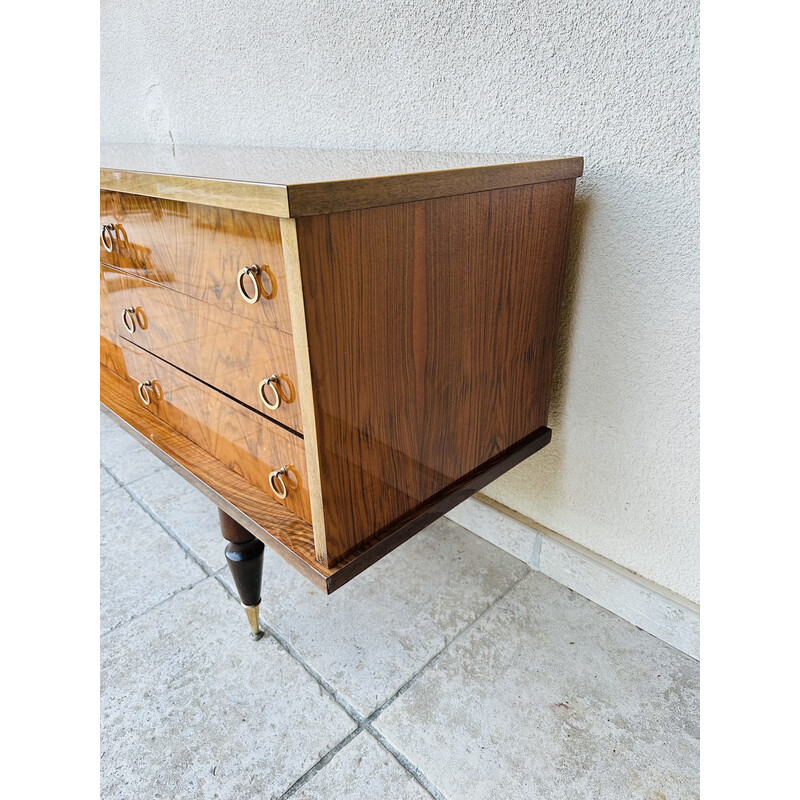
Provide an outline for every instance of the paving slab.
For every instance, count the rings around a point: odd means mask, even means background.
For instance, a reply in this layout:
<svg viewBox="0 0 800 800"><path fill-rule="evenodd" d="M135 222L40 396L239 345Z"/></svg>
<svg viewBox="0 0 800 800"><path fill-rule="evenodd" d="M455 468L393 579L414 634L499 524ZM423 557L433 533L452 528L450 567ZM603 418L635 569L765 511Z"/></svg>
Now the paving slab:
<svg viewBox="0 0 800 800"><path fill-rule="evenodd" d="M699 669L696 661L541 574L532 572L502 599L480 621L410 685L373 723L376 730L417 767L443 796L453 800L526 799L530 798L612 800L635 798L674 800L699 797Z"/></svg>
<svg viewBox="0 0 800 800"><path fill-rule="evenodd" d="M180 800L277 798L357 726L292 657L269 636L255 643L246 635L240 635L242 610L214 578L209 578L113 632L103 640L101 679L101 796L121 800Z"/></svg>
<svg viewBox="0 0 800 800"><path fill-rule="evenodd" d="M102 465L100 467L100 494L102 495L119 487L120 485Z"/></svg>
<svg viewBox="0 0 800 800"><path fill-rule="evenodd" d="M100 430L100 462L114 474L122 484L126 484L153 473L170 469L164 463L151 453L105 414L101 413Z"/></svg>
<svg viewBox="0 0 800 800"><path fill-rule="evenodd" d="M448 512L447 517L471 531L479 532L481 536L502 549L534 567L538 566L533 559L541 540L540 534L517 520L474 497L470 497Z"/></svg>
<svg viewBox="0 0 800 800"><path fill-rule="evenodd" d="M457 635L530 570L524 563L443 517L332 594L327 597L271 551L266 553L262 597L262 617L299 652L303 659L325 679L350 706L366 717L392 696ZM226 569L219 576L232 588L232 581Z"/></svg>
<svg viewBox="0 0 800 800"><path fill-rule="evenodd" d="M335 798L339 800L377 800L384 798L395 800L431 800L431 795L368 733L363 730L335 755L333 759L292 795L292 800L319 800L323 798Z"/></svg>
<svg viewBox="0 0 800 800"><path fill-rule="evenodd" d="M173 531L196 557L212 572L227 567L224 552L226 543L221 533L217 506L173 470L169 469L145 477L130 483L128 488L161 520Z"/></svg>
<svg viewBox="0 0 800 800"><path fill-rule="evenodd" d="M135 617L160 602L204 579L206 574L185 552L130 496L124 488L119 487L100 496L100 596L101 633L105 633Z"/></svg>

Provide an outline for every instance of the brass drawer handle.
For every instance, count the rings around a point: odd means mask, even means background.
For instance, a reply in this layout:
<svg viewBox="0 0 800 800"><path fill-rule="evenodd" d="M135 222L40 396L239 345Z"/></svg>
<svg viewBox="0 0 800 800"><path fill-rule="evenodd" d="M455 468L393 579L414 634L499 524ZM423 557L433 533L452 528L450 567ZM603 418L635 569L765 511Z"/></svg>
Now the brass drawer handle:
<svg viewBox="0 0 800 800"><path fill-rule="evenodd" d="M152 380L138 384L138 393L143 405L148 406L151 404L152 400L150 396L150 391L153 390Z"/></svg>
<svg viewBox="0 0 800 800"><path fill-rule="evenodd" d="M281 398L278 391L279 377L277 374L272 374L270 377L262 381L259 386L259 392L263 403L271 410L277 410L281 404ZM274 400L270 401L267 396L267 392L271 389L271 395L274 395Z"/></svg>
<svg viewBox="0 0 800 800"><path fill-rule="evenodd" d="M100 233L101 242L105 250L109 253L113 251L113 242L112 233L115 229L114 224L104 224L101 228L101 235Z"/></svg>
<svg viewBox="0 0 800 800"><path fill-rule="evenodd" d="M286 499L288 492L288 490L285 482L283 476L288 475L288 471L286 467L283 467L278 470L274 471L269 474L269 485L275 495L280 499Z"/></svg>
<svg viewBox="0 0 800 800"><path fill-rule="evenodd" d="M254 304L258 301L260 293L259 283L257 277L260 272L259 265L254 264L240 269L237 279L239 292L245 301L250 304ZM250 296L245 289L244 282L248 276L252 283L253 292Z"/></svg>
<svg viewBox="0 0 800 800"><path fill-rule="evenodd" d="M136 326L136 309L132 307L128 307L123 310L122 317L123 324L127 331L132 334L135 332Z"/></svg>

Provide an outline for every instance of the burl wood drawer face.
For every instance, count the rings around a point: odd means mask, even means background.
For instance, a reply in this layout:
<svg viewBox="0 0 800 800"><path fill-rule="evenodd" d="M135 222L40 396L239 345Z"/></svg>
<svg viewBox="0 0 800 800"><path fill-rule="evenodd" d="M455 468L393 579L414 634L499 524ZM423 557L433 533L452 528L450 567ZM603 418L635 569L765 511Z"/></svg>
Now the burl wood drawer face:
<svg viewBox="0 0 800 800"><path fill-rule="evenodd" d="M101 264L101 283L108 308L107 317L117 335L134 343L256 410L297 431L302 431L292 336L283 332L226 312L216 306ZM261 388L275 374L277 378Z"/></svg>
<svg viewBox="0 0 800 800"><path fill-rule="evenodd" d="M311 522L304 445L301 438L281 428L149 353L121 339L120 343L130 381L132 396L144 407L137 385L149 382L153 385L141 391L150 401L148 410L250 482L272 496L304 520ZM284 482L288 490L285 500L277 497L270 486L269 473L285 467L288 474Z"/></svg>
<svg viewBox="0 0 800 800"><path fill-rule="evenodd" d="M288 333L292 332L287 294L279 221L270 216L124 193L101 191L101 230L100 261L162 284L250 320L273 327ZM239 270L252 265L258 266L260 273L254 280L247 276L242 279L244 292L253 299L259 291L257 302L249 303L239 294ZM103 230L103 226L114 225L113 230Z"/></svg>
<svg viewBox="0 0 800 800"><path fill-rule="evenodd" d="M118 375L125 376L125 367L114 326L112 309L101 275L100 308L100 363Z"/></svg>

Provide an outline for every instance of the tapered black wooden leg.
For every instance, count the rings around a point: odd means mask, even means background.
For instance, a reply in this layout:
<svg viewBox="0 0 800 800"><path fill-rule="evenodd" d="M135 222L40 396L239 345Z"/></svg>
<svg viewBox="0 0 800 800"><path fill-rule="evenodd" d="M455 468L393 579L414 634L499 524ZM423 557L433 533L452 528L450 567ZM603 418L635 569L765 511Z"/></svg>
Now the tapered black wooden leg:
<svg viewBox="0 0 800 800"><path fill-rule="evenodd" d="M260 630L258 616L261 599L261 586L262 580L264 544L250 533L235 520L219 509L220 524L223 536L228 542L225 550L226 558L239 594L241 603L247 614L252 630L251 636L256 640L262 637L264 633Z"/></svg>

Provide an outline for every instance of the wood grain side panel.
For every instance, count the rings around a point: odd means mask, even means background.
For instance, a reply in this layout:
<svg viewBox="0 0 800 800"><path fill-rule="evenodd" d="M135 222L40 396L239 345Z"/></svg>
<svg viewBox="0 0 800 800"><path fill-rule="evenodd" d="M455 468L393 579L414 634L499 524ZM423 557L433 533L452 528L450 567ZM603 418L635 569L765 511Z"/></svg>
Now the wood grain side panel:
<svg viewBox="0 0 800 800"><path fill-rule="evenodd" d="M265 492L271 492L268 479L269 473L284 466L289 468L290 477L287 481L289 488L287 498L278 501L306 521L311 521L303 440L194 379L187 374L125 340L120 340L129 379L131 397L138 402L137 384L149 381L155 384L151 404L144 408L187 437L228 467Z"/></svg>
<svg viewBox="0 0 800 800"><path fill-rule="evenodd" d="M296 220L319 445L321 486L330 566L474 469L547 424L553 360L575 181L567 180Z"/></svg>
<svg viewBox="0 0 800 800"><path fill-rule="evenodd" d="M132 342L271 418L297 431L302 430L292 337L278 330L226 312L219 307L101 264L101 285L106 303L110 309L108 321L119 336ZM261 382L274 374L279 376L278 390L281 402L276 410L269 409L262 401L259 388ZM136 311L128 317L128 324L134 327L133 333L125 328L121 315L127 307ZM270 389L266 399L274 400Z"/></svg>
<svg viewBox="0 0 800 800"><path fill-rule="evenodd" d="M112 251L108 252L100 245L100 261L177 290L247 319L291 333L279 223L278 218L227 209L116 192L100 191L101 225L113 224ZM262 291L257 303L249 304L241 297L237 284L239 269L256 263L262 270Z"/></svg>
<svg viewBox="0 0 800 800"><path fill-rule="evenodd" d="M553 432L548 428L540 428L511 447L475 468L457 481L445 487L420 507L413 509L402 519L395 521L388 532L381 532L373 539L338 562L335 570L327 580L328 590L332 592L439 518L469 497L549 443Z"/></svg>

